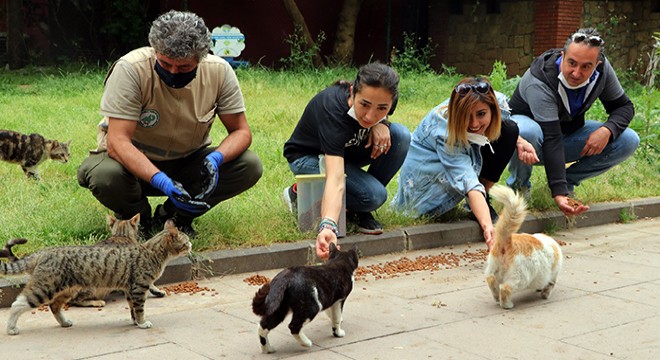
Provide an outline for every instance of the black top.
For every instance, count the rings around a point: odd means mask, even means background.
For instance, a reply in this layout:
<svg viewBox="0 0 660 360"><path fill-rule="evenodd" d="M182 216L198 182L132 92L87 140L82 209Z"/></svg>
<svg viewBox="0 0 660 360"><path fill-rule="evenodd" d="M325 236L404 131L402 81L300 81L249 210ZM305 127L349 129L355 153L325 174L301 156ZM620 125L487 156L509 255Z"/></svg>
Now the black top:
<svg viewBox="0 0 660 360"><path fill-rule="evenodd" d="M360 126L357 120L348 115L348 99L350 95L350 89L348 85L334 85L325 89L313 97L308 104L290 138L284 145L284 155L289 163L303 156L324 154L344 157L345 148L351 146L359 146L368 138L369 130Z"/></svg>

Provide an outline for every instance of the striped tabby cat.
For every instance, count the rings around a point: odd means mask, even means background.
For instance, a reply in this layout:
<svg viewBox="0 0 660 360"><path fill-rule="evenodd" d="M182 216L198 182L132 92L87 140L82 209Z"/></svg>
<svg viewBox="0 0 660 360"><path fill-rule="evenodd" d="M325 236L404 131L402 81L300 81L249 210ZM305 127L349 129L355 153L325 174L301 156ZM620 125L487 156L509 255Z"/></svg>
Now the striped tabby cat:
<svg viewBox="0 0 660 360"><path fill-rule="evenodd" d="M38 134L30 134L28 135L9 130L0 130L0 159L7 162L20 164L27 177L38 179L40 178L38 171L37 166L49 158L64 163L68 162L70 155L69 147L71 140L65 143L54 140L47 139Z"/></svg>
<svg viewBox="0 0 660 360"><path fill-rule="evenodd" d="M97 243L97 246L130 245L138 245L138 240L140 215L139 213L129 220L119 220L111 215L107 215L107 223L110 229L111 236ZM84 307L102 307L106 304L105 299L112 291L112 289L104 288L98 289L90 288L86 288L81 290L73 299L69 301L69 305ZM152 284L149 288L149 292L156 297L163 297L167 294Z"/></svg>
<svg viewBox="0 0 660 360"><path fill-rule="evenodd" d="M144 305L146 298L146 292L155 280L159 278L168 262L173 259L188 254L192 248L189 238L184 232L179 232L172 221L165 222L164 230L142 244L118 246L75 246L48 248L39 251L13 263L0 263L0 274L17 274L27 272L31 274L30 279L11 307L10 316L7 322L7 334L12 335L18 334L17 322L20 315L31 309L47 303L59 324L63 327L70 327L73 323L64 316L63 307L69 300L83 288L109 288L123 291L129 304L132 320L138 327L144 329L152 327L152 323L144 319Z"/></svg>

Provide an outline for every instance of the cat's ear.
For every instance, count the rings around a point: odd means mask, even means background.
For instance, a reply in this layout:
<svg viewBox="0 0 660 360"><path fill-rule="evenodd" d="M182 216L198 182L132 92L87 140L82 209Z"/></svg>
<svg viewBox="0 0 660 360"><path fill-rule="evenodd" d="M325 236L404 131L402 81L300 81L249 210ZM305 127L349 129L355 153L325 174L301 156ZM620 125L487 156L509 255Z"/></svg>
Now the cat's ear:
<svg viewBox="0 0 660 360"><path fill-rule="evenodd" d="M352 248L349 252L350 252L352 255L356 268L359 262L359 258L362 257L362 253L361 252L358 248L357 244L354 244Z"/></svg>
<svg viewBox="0 0 660 360"><path fill-rule="evenodd" d="M167 219L167 221L165 221L165 225L163 226L163 230L168 230L166 231L172 232L172 230L175 230L176 232L176 225L172 219Z"/></svg>
<svg viewBox="0 0 660 360"><path fill-rule="evenodd" d="M108 226L111 228L116 223L117 219L112 215L108 214L106 217L106 221Z"/></svg>
<svg viewBox="0 0 660 360"><path fill-rule="evenodd" d="M330 242L329 247L329 259L331 259L335 257L339 251L338 247L337 246L334 242Z"/></svg>
<svg viewBox="0 0 660 360"><path fill-rule="evenodd" d="M130 220L131 225L135 226L139 225L140 219L140 213L135 214Z"/></svg>
<svg viewBox="0 0 660 360"><path fill-rule="evenodd" d="M176 227L175 223L170 219L169 219L165 222L164 226L164 230L167 230L169 234L174 236L178 235L178 230Z"/></svg>

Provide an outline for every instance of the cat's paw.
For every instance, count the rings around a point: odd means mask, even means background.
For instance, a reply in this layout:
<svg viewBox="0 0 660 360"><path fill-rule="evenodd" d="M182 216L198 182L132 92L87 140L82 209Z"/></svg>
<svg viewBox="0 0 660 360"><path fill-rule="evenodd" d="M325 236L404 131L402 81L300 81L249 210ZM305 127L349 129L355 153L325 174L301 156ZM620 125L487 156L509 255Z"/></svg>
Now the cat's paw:
<svg viewBox="0 0 660 360"><path fill-rule="evenodd" d="M261 345L262 353L267 354L276 352L275 348L270 345L271 344Z"/></svg>
<svg viewBox="0 0 660 360"><path fill-rule="evenodd" d="M141 323L135 324L141 329L148 329L152 327L152 323L148 320Z"/></svg>
<svg viewBox="0 0 660 360"><path fill-rule="evenodd" d="M270 344L268 337L269 330L265 330L260 326L259 325L258 330L259 339L262 351L265 354L269 353L273 353L276 351L275 350Z"/></svg>
<svg viewBox="0 0 660 360"><path fill-rule="evenodd" d="M161 298L166 296L167 294L165 291L161 290L157 287L155 286L151 286L149 289L149 291L154 297Z"/></svg>
<svg viewBox="0 0 660 360"><path fill-rule="evenodd" d="M341 338L345 336L345 331L343 329L339 328L333 328L333 336Z"/></svg>
<svg viewBox="0 0 660 360"><path fill-rule="evenodd" d="M7 330L7 334L10 335L18 335L19 333L19 329L16 327L8 327Z"/></svg>
<svg viewBox="0 0 660 360"><path fill-rule="evenodd" d="M550 296L554 287L554 283L552 283L543 289L542 288L541 295L542 299L548 299Z"/></svg>
<svg viewBox="0 0 660 360"><path fill-rule="evenodd" d="M72 320L64 319L60 322L61 327L71 327L73 324Z"/></svg>
<svg viewBox="0 0 660 360"><path fill-rule="evenodd" d="M84 307L104 307L106 304L107 303L103 300L85 300L75 304L73 305Z"/></svg>
<svg viewBox="0 0 660 360"><path fill-rule="evenodd" d="M311 340L305 336L301 331L299 334L293 334L300 346L307 347L312 347L313 344Z"/></svg>
<svg viewBox="0 0 660 360"><path fill-rule="evenodd" d="M512 301L507 301L509 302L501 302L500 304L502 309L511 309L515 306L514 305Z"/></svg>
<svg viewBox="0 0 660 360"><path fill-rule="evenodd" d="M300 342L300 345L304 347L312 347L313 345L312 341L308 339L303 340L305 341Z"/></svg>

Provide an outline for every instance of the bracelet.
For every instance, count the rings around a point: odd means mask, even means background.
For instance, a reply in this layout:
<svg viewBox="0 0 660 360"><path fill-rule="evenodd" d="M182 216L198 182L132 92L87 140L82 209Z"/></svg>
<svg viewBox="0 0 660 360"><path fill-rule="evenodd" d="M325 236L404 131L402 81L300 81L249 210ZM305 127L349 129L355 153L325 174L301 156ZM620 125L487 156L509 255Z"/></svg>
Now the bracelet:
<svg viewBox="0 0 660 360"><path fill-rule="evenodd" d="M329 217L323 217L320 222L320 224L326 223L331 225L337 227L337 222L333 219Z"/></svg>
<svg viewBox="0 0 660 360"><path fill-rule="evenodd" d="M320 221L318 230L319 234L322 230L327 229L331 230L337 237L338 235L338 228L337 223L331 218L325 217Z"/></svg>
<svg viewBox="0 0 660 360"><path fill-rule="evenodd" d="M391 122L386 119L385 119L380 122L380 123L388 127L388 130L391 126Z"/></svg>
<svg viewBox="0 0 660 360"><path fill-rule="evenodd" d="M338 235L338 231L337 227L334 227L328 224L323 224L319 226L319 234L322 230L327 229L331 230L337 237Z"/></svg>

